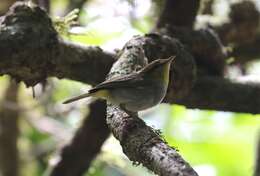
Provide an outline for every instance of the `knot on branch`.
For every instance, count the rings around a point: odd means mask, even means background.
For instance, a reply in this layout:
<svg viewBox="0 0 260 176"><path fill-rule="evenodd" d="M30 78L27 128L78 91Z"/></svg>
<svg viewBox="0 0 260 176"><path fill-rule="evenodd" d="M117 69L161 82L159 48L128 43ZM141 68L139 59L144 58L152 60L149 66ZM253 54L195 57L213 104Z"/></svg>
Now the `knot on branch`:
<svg viewBox="0 0 260 176"><path fill-rule="evenodd" d="M50 53L54 51L58 41L58 37L57 33L53 27L51 19L48 16L43 10L36 6L28 6L28 3L16 2L10 9L4 17L2 18L0 26L0 50L4 52L1 53L1 57L0 68L1 66L0 74L8 74L12 76L15 80L20 81L24 81L27 86L32 86L39 82L45 80L48 71L52 70L53 64L50 58ZM49 69L42 69L43 67ZM47 53L44 55L41 53Z"/></svg>
<svg viewBox="0 0 260 176"><path fill-rule="evenodd" d="M185 47L194 57L196 64L198 68L198 75L202 75L223 76L225 65L226 53L223 46L216 33L211 29L207 28L195 30L187 28L181 27L167 26L163 28L157 29L158 32L174 37L180 40Z"/></svg>
<svg viewBox="0 0 260 176"><path fill-rule="evenodd" d="M167 25L176 26L180 26L185 27L192 28L194 22L196 17L196 15L199 9L200 4L200 0L192 0L194 1L186 0L167 0L169 1L165 1L165 4L161 15L159 19L156 27L159 28L161 28Z"/></svg>
<svg viewBox="0 0 260 176"><path fill-rule="evenodd" d="M171 75L167 97L177 99L186 96L192 88L196 78L196 65L192 56L177 39L172 38L167 36L154 33L151 33L144 36L136 36L126 43L126 44L120 52L118 61L114 64L108 77L114 76L120 74L125 75L138 70L143 67L147 64L147 58L149 62L158 59L163 59L167 58L171 56L177 56L171 68ZM117 69L121 67L123 69Z"/></svg>
<svg viewBox="0 0 260 176"><path fill-rule="evenodd" d="M176 58L172 65L170 74L171 76L170 82L168 88L167 97L175 98L180 97L187 95L191 88L192 88L196 78L196 66L193 57L187 52L183 46L177 39L171 38L165 35L161 35L154 33L145 35L144 37L139 37L138 40L142 40L142 44L145 52L145 56L151 61L158 59L168 58L170 56L176 56Z"/></svg>
<svg viewBox="0 0 260 176"><path fill-rule="evenodd" d="M254 2L250 1L243 1L241 2L232 4L230 8L231 8L231 10L229 14L230 20L237 24L242 23L249 23L254 26L257 26L259 22L259 13ZM248 19L252 19L254 21L249 21Z"/></svg>
<svg viewBox="0 0 260 176"><path fill-rule="evenodd" d="M236 26L236 28L233 28L234 32L233 31L234 34L238 33L240 37L239 38L240 40L236 42L241 42L241 40L247 43L253 41L257 32L259 24L260 15L259 12L256 7L255 3L250 1L244 1L242 2L233 4L231 7L231 11L229 15L229 16L231 20ZM229 36L232 37L232 36L233 35Z"/></svg>
<svg viewBox="0 0 260 176"><path fill-rule="evenodd" d="M255 40L258 29L259 24L260 16L259 12L254 2L250 1L243 1L241 2L235 3L231 5L230 10L229 17L229 21L226 23L218 27L215 27L218 32L219 35L224 44L229 43L231 43L237 45L247 44Z"/></svg>

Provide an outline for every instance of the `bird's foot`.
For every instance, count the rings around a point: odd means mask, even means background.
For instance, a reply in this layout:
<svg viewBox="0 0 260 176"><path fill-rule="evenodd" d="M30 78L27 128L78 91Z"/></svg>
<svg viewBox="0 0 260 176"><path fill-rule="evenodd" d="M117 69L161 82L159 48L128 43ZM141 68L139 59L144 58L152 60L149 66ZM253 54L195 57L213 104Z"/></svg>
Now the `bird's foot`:
<svg viewBox="0 0 260 176"><path fill-rule="evenodd" d="M124 105L121 104L120 107L123 111L127 113L129 116L138 117L138 112L133 112L126 109Z"/></svg>

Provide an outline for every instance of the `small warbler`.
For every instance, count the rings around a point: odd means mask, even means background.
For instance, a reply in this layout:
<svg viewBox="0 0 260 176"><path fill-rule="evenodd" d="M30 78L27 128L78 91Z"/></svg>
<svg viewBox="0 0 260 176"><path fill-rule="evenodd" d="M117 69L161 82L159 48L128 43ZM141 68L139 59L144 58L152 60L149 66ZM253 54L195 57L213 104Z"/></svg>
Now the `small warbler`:
<svg viewBox="0 0 260 176"><path fill-rule="evenodd" d="M107 80L99 84L91 89L86 93L79 96L74 97L62 103L66 104L87 97L91 96L92 97L105 99L114 104L118 106L122 109L128 114L135 113L141 110L144 110L151 107L156 105L162 101L167 91L169 80L170 65L173 60L176 56L172 56L167 59L159 59L152 62L139 71L128 75L116 77Z"/></svg>

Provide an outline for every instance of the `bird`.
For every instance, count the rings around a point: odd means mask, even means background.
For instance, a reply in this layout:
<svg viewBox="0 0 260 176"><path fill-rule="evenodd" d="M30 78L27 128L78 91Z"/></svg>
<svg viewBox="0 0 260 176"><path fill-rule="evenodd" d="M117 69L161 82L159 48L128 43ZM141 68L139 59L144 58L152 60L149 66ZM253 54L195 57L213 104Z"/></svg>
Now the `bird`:
<svg viewBox="0 0 260 176"><path fill-rule="evenodd" d="M176 56L172 56L166 59L158 59L153 61L140 70L136 72L126 75L122 76L118 76L108 79L92 88L88 92L78 96L69 99L63 102L63 104L67 104L87 97L93 97L97 98L104 99L115 105L119 107L123 110L130 115L149 108L161 103L161 102L166 94L169 82L170 72L170 68L171 64L175 57Z"/></svg>

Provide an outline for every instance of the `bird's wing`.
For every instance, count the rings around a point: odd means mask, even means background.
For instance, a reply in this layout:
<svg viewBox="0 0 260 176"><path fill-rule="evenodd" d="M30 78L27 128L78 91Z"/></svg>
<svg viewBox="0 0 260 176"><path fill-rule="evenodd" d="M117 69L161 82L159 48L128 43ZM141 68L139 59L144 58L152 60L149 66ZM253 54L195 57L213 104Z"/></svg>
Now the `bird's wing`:
<svg viewBox="0 0 260 176"><path fill-rule="evenodd" d="M89 90L89 93L92 93L98 91L96 90L104 89L108 89L116 87L130 87L137 84L134 84L138 82L143 79L140 73L133 73L128 75L123 76L119 76L114 78L109 79L101 83Z"/></svg>

